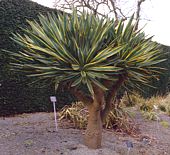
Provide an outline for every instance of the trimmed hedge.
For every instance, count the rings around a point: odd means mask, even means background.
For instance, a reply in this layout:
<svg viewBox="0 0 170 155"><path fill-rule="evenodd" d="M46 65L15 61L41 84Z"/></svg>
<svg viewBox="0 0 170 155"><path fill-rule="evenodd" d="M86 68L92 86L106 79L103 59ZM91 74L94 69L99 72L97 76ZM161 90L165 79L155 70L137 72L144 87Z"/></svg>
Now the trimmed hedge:
<svg viewBox="0 0 170 155"><path fill-rule="evenodd" d="M37 3L27 0L1 0L0 3L0 116L17 114L18 113L29 112L48 111L52 111L52 106L49 100L49 95L57 95L58 101L58 108L61 108L65 104L73 102L73 97L67 92L59 92L55 93L53 86L49 85L48 87L42 88L38 85L30 86L27 84L31 81L24 74L20 74L10 71L9 66L9 58L8 54L2 51L2 49L8 50L14 52L18 52L21 48L17 45L9 38L13 32L17 32L22 33L22 30L18 27L22 27L24 28L28 26L25 20L38 20L37 16L39 13L43 14L47 14L47 12L53 12L57 14L58 10L48 8L40 5Z"/></svg>

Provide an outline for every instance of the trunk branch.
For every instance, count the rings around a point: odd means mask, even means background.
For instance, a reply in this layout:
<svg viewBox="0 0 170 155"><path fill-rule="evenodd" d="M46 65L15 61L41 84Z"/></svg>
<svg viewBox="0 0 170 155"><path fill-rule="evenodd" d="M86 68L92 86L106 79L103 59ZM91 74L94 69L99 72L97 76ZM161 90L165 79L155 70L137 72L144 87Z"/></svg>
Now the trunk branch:
<svg viewBox="0 0 170 155"><path fill-rule="evenodd" d="M128 77L125 75L120 75L120 76L117 82L113 85L112 86L109 91L106 97L106 102L105 100L106 104L105 107L101 113L101 117L103 123L104 122L109 112L112 107L112 102L114 98L115 97L118 90L122 85L126 79Z"/></svg>
<svg viewBox="0 0 170 155"><path fill-rule="evenodd" d="M94 95L94 101L96 102L92 103L96 105L93 105L97 108L99 109L97 110L102 110L102 107L104 103L104 92L101 88L94 84L93 83Z"/></svg>

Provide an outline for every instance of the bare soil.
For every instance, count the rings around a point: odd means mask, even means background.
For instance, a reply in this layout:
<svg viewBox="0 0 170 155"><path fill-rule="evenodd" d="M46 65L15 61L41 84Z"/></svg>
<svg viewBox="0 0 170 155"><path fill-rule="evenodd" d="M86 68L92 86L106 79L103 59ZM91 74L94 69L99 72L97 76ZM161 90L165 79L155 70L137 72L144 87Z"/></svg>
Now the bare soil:
<svg viewBox="0 0 170 155"><path fill-rule="evenodd" d="M151 121L144 119L140 112L135 112L135 120L138 124L141 132L137 137L128 136L128 135L115 132L112 130L103 130L103 136L102 147L101 149L93 150L89 149L83 145L83 136L84 130L80 130L72 128L68 123L63 122L59 122L59 128L57 132L55 130L53 113L40 113L26 114L18 115L14 117L0 118L0 155L170 155L170 127L164 127L159 123L155 121ZM170 117L162 114L160 114L161 119L169 123L170 125ZM127 142L133 144L132 148L128 149Z"/></svg>

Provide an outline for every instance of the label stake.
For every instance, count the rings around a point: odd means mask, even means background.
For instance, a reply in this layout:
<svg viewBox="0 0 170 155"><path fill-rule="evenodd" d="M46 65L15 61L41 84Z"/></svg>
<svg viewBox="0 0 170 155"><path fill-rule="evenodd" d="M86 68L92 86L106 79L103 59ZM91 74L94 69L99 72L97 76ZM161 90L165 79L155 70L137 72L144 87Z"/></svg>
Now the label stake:
<svg viewBox="0 0 170 155"><path fill-rule="evenodd" d="M58 131L57 119L56 106L56 101L57 101L55 96L50 96L50 99L53 104L54 113L55 125L56 131Z"/></svg>

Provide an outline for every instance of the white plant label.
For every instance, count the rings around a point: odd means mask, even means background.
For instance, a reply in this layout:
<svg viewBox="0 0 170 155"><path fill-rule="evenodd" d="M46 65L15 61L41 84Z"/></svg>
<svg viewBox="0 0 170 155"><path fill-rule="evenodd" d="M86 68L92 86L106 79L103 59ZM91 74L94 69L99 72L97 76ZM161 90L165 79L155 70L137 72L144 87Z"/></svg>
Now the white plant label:
<svg viewBox="0 0 170 155"><path fill-rule="evenodd" d="M50 96L51 103L52 102L56 102L57 101L55 96Z"/></svg>
<svg viewBox="0 0 170 155"><path fill-rule="evenodd" d="M57 117L56 110L56 103L57 101L55 96L50 96L50 99L53 104L54 112L55 123L56 131L58 131Z"/></svg>

